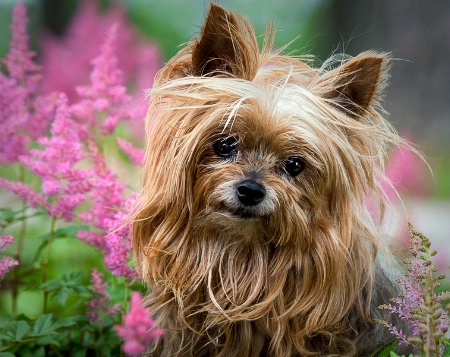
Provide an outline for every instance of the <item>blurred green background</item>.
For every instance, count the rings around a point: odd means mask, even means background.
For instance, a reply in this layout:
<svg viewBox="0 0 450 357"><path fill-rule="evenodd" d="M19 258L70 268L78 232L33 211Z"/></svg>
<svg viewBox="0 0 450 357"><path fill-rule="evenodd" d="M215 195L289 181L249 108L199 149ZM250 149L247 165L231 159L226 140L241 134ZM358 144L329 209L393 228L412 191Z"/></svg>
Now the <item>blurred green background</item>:
<svg viewBox="0 0 450 357"><path fill-rule="evenodd" d="M412 220L417 229L427 234L442 252L442 267L448 266L450 259L449 239L450 203L450 1L427 2L418 0L379 1L335 0L223 0L218 2L227 8L239 11L254 23L257 35L262 35L268 21L277 23L276 45L281 46L293 40L288 50L300 54L313 54L321 62L334 52L345 52L353 56L365 50L390 52L393 58L390 83L384 99L384 107L389 114L389 118L400 134L410 139L424 154L433 171L433 175L422 167L427 180L427 195L420 195L412 189L402 192L406 210L400 214L400 220L407 219ZM144 40L156 43L161 50L163 61L167 61L185 43L198 33L208 4L207 0L124 0L113 2L124 8L129 19ZM68 25L83 1L71 0L27 0L30 21L29 30L32 46L40 54L40 37L49 32L63 38ZM2 57L7 51L10 38L10 22L12 8L17 1L11 0L0 0L0 53ZM112 0L98 0L97 5L105 11L112 5ZM414 180L416 175L413 170L403 181ZM2 206L9 203L2 199ZM67 62L67 71L72 65Z"/></svg>

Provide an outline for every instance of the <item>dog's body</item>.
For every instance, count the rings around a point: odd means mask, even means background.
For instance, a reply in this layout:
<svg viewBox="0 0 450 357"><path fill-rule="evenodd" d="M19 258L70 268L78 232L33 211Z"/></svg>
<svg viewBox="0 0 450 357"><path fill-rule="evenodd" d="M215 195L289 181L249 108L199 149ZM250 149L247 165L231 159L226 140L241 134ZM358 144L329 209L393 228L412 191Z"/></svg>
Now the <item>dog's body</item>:
<svg viewBox="0 0 450 357"><path fill-rule="evenodd" d="M397 294L397 288L381 267L379 256L386 248L366 207L369 201L383 209L382 165L386 144L401 141L376 109L386 76L387 59L385 55L367 52L329 68L314 69L299 59L271 52L272 35L267 35L261 54L253 30L242 16L212 4L199 37L182 50L159 72L154 85L147 123L148 141L140 206L133 229L136 258L144 278L151 290L148 305L166 334L152 347L153 356L368 356L389 340L388 331L374 321L382 317L378 306Z"/></svg>

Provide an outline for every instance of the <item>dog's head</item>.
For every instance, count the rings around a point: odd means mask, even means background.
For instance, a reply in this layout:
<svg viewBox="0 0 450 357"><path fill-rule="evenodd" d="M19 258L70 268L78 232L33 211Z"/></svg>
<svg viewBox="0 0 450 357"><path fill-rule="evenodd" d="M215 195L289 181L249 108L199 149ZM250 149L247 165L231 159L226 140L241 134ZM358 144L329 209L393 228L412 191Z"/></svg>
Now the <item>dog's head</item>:
<svg viewBox="0 0 450 357"><path fill-rule="evenodd" d="M163 220L183 221L181 228L207 226L236 233L246 239L263 233L277 245L287 243L294 244L305 252L313 243L314 228L341 230L338 236L350 239L354 217L364 215L364 200L368 197L380 197L378 174L386 143L396 139L389 125L375 110L386 77L387 57L381 54L365 53L346 61L330 61L319 69L314 69L300 59L271 52L272 35L268 33L261 53L252 29L245 19L216 5L211 6L200 36L183 49L160 71L151 94L152 101L147 120L148 141L142 207L145 213L141 218L153 220L156 228ZM141 248L146 244L140 238L136 243Z"/></svg>

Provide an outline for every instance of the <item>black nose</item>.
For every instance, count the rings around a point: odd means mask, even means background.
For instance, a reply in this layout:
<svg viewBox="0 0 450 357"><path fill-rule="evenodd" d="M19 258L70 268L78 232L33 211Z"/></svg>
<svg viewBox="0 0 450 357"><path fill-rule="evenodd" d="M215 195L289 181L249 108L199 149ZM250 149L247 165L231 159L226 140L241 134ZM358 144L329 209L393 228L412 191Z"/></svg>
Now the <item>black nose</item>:
<svg viewBox="0 0 450 357"><path fill-rule="evenodd" d="M247 179L240 182L237 187L237 194L239 199L245 206L249 206L256 205L264 199L266 192L265 188L262 184L255 180L251 179Z"/></svg>

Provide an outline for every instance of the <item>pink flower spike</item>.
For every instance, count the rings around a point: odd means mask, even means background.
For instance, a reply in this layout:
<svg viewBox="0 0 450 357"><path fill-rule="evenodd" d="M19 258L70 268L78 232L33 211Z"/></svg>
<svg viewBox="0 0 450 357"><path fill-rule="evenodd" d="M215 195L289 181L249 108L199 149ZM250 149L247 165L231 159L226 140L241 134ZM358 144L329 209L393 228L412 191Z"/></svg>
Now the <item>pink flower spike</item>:
<svg viewBox="0 0 450 357"><path fill-rule="evenodd" d="M5 247L10 245L13 243L14 237L10 234L6 235L0 236L0 251L3 251Z"/></svg>
<svg viewBox="0 0 450 357"><path fill-rule="evenodd" d="M47 201L45 197L41 194L33 190L26 185L20 182L14 182L6 180L7 179L0 178L0 186L6 190L11 192L17 196L23 201L28 203L33 209L39 206L47 206Z"/></svg>
<svg viewBox="0 0 450 357"><path fill-rule="evenodd" d="M29 50L28 45L29 39L27 31L28 18L25 3L21 2L14 6L13 12L11 29L12 35L12 39L10 45L10 50L4 61L6 65L10 77L15 79L19 82L22 81L24 86L32 91L36 89L36 86L40 79L40 67L35 64L32 59L35 57L35 53Z"/></svg>
<svg viewBox="0 0 450 357"><path fill-rule="evenodd" d="M13 267L18 265L19 264L18 261L8 256L6 256L1 259L0 260L0 279L2 279L6 273L8 273Z"/></svg>
<svg viewBox="0 0 450 357"><path fill-rule="evenodd" d="M136 148L129 142L123 139L117 137L116 141L119 147L131 160L133 164L137 166L141 166L144 158L144 152L141 150Z"/></svg>
<svg viewBox="0 0 450 357"><path fill-rule="evenodd" d="M111 316L115 316L120 310L119 304L117 304L110 306L110 298L107 289L108 285L103 281L103 274L95 269L93 269L91 277L92 284L92 288L95 293L94 297L86 303L88 307L87 315L92 323L101 322L101 318L99 313L104 312Z"/></svg>
<svg viewBox="0 0 450 357"><path fill-rule="evenodd" d="M115 326L115 329L119 336L124 340L123 351L129 356L136 356L145 352L150 343L162 336L164 332L159 329L154 329L154 322L151 318L147 309L143 305L143 301L142 297L138 292L134 292L131 297L130 310L124 317L124 322L122 326Z"/></svg>
<svg viewBox="0 0 450 357"><path fill-rule="evenodd" d="M0 261L0 279L2 279L7 272L13 267L18 265L19 263L18 261L8 256L4 256ZM5 247L12 244L13 242L14 237L12 235L8 234L9 235L0 236L0 251L3 251Z"/></svg>

